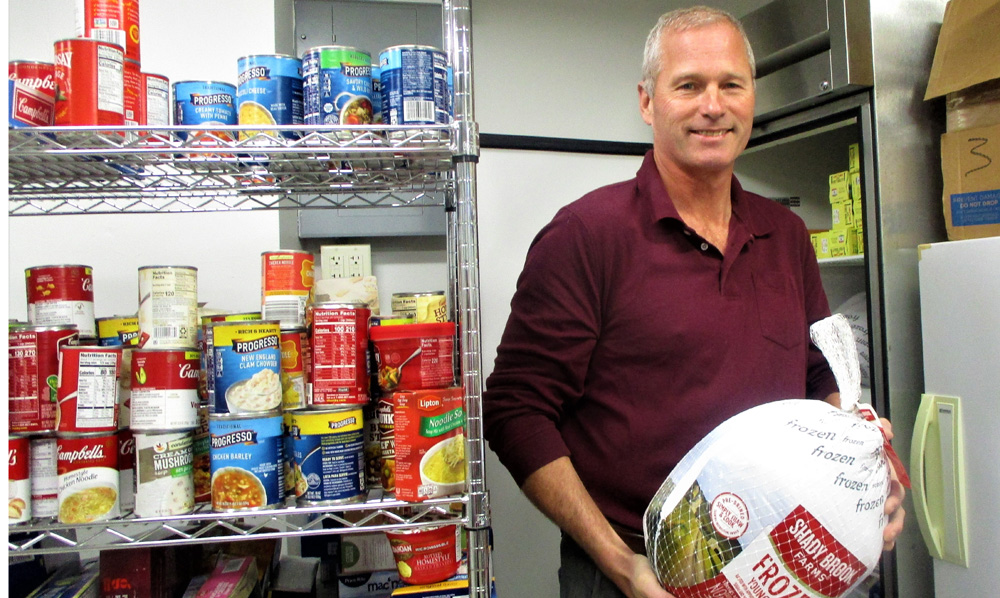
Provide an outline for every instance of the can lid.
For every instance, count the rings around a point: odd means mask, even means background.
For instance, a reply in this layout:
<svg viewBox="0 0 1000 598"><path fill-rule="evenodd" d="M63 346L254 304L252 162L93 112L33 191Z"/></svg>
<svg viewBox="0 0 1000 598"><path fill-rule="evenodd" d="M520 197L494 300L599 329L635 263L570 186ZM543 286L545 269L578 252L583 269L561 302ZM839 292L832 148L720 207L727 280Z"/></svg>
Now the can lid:
<svg viewBox="0 0 1000 598"><path fill-rule="evenodd" d="M369 336L372 341L385 340L390 340L419 337L430 337L451 336L455 335L456 327L454 322L432 322L430 323L404 324L389 326L378 326L370 329Z"/></svg>

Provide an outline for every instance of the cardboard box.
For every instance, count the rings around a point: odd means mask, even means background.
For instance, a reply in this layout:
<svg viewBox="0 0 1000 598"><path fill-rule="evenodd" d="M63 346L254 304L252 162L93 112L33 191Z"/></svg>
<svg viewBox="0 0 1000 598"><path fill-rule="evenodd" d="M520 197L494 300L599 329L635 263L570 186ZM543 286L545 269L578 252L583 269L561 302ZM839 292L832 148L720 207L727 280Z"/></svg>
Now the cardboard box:
<svg viewBox="0 0 1000 598"><path fill-rule="evenodd" d="M184 587L192 575L192 565L201 558L200 546L140 547L123 550L105 550L100 553L100 562L101 598L170 598L176 595L178 589Z"/></svg>
<svg viewBox="0 0 1000 598"><path fill-rule="evenodd" d="M849 171L852 175L856 173L860 173L860 145L856 143L854 144L850 144L848 149L849 161Z"/></svg>
<svg viewBox="0 0 1000 598"><path fill-rule="evenodd" d="M827 231L819 233L814 233L815 239L814 246L816 250L817 259L826 259L831 257L830 247L831 231Z"/></svg>
<svg viewBox="0 0 1000 598"><path fill-rule="evenodd" d="M353 573L386 570L395 568L396 564L389 541L384 532L355 534L342 537L340 552L340 573Z"/></svg>
<svg viewBox="0 0 1000 598"><path fill-rule="evenodd" d="M388 598L394 590L406 585L400 578L398 571L394 568L391 570L343 575L338 578L338 598Z"/></svg>
<svg viewBox="0 0 1000 598"><path fill-rule="evenodd" d="M928 100L965 89L1000 77L1000 34L1000 9L995 0L950 0L946 7L924 99Z"/></svg>
<svg viewBox="0 0 1000 598"><path fill-rule="evenodd" d="M829 200L831 203L849 198L849 172L844 171L829 175Z"/></svg>
<svg viewBox="0 0 1000 598"><path fill-rule="evenodd" d="M862 196L861 177L860 172L855 172L850 174L850 198L853 200L860 200Z"/></svg>
<svg viewBox="0 0 1000 598"><path fill-rule="evenodd" d="M197 592L196 598L248 598L252 595L258 579L257 567L255 558L251 556L229 558L221 558L213 572Z"/></svg>
<svg viewBox="0 0 1000 598"><path fill-rule="evenodd" d="M857 255L857 233L855 229L850 228L843 230L831 231L829 242L830 257L843 257Z"/></svg>
<svg viewBox="0 0 1000 598"><path fill-rule="evenodd" d="M946 133L941 139L942 167L944 178L944 190L943 197L945 221L949 240L978 238L1000 235L1000 124L992 126Z"/></svg>
<svg viewBox="0 0 1000 598"><path fill-rule="evenodd" d="M831 202L831 212L832 230L843 230L854 227L854 212L852 200L848 199Z"/></svg>
<svg viewBox="0 0 1000 598"><path fill-rule="evenodd" d="M946 131L954 131L991 125L1000 123L1000 79L995 79L955 92L946 95Z"/></svg>

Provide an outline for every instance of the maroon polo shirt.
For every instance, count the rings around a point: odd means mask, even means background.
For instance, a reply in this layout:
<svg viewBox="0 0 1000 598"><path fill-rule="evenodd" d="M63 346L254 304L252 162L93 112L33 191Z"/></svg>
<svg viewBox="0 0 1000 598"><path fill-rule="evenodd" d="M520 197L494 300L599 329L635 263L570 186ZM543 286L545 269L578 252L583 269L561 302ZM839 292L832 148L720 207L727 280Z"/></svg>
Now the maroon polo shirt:
<svg viewBox="0 0 1000 598"><path fill-rule="evenodd" d="M641 531L641 517L655 491L686 452L723 420L760 403L789 398L822 398L838 389L826 361L808 339L808 325L830 314L811 242L802 220L780 204L744 191L734 177L728 246L723 255L684 225L661 181L650 152L634 179L600 188L561 209L532 243L511 304L511 312L483 400L485 438L519 485L534 471L559 457L568 456L599 507L612 522Z"/></svg>

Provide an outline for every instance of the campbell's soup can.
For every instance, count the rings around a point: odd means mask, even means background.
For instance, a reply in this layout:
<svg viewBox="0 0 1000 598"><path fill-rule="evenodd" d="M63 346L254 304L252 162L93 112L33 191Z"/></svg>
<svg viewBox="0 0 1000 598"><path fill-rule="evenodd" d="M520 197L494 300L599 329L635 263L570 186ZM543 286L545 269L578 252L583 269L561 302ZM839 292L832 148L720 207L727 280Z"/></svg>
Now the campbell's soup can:
<svg viewBox="0 0 1000 598"><path fill-rule="evenodd" d="M214 413L262 413L281 408L282 402L280 331L279 323L273 320L242 322L217 322L212 324L214 379Z"/></svg>
<svg viewBox="0 0 1000 598"><path fill-rule="evenodd" d="M125 33L125 40L124 45L126 58L138 62L141 60L140 44L139 12L139 0L123 0L122 15L122 22Z"/></svg>
<svg viewBox="0 0 1000 598"><path fill-rule="evenodd" d="M14 127L39 126L49 126L53 124L56 92L54 64L41 62L21 61L11 61L9 65L9 126Z"/></svg>
<svg viewBox="0 0 1000 598"><path fill-rule="evenodd" d="M114 316L96 319L98 346L137 346L139 334L138 318L134 316Z"/></svg>
<svg viewBox="0 0 1000 598"><path fill-rule="evenodd" d="M135 507L135 438L131 428L123 428L118 431L119 463L119 472L120 510L123 514L133 511Z"/></svg>
<svg viewBox="0 0 1000 598"><path fill-rule="evenodd" d="M312 307L312 329L310 338L312 350L312 367L311 374L312 390L310 408L326 408L351 405L363 405L369 401L369 377L367 353L368 345L368 321L371 311L362 303L319 303Z"/></svg>
<svg viewBox="0 0 1000 598"><path fill-rule="evenodd" d="M370 54L356 48L344 46L319 46L307 50L302 57L304 122L310 125L360 125L373 123L371 60Z"/></svg>
<svg viewBox="0 0 1000 598"><path fill-rule="evenodd" d="M417 45L400 45L384 49L379 56L380 75L383 100L382 110L384 123L393 125L445 124L450 120L448 109L449 97L447 78L447 58L442 51L434 47Z"/></svg>
<svg viewBox="0 0 1000 598"><path fill-rule="evenodd" d="M140 76L140 113L144 120L139 123L151 126L169 126L171 110L170 101L170 86L169 79L162 75L142 72Z"/></svg>
<svg viewBox="0 0 1000 598"><path fill-rule="evenodd" d="M57 444L55 435L31 436L30 443L30 480L32 512L34 521L50 521L56 518L58 510L58 483Z"/></svg>
<svg viewBox="0 0 1000 598"><path fill-rule="evenodd" d="M285 411L306 408L310 388L307 386L308 374L311 368L311 350L308 331L304 328L282 329L280 333L281 347L282 407Z"/></svg>
<svg viewBox="0 0 1000 598"><path fill-rule="evenodd" d="M125 49L126 44L126 34L124 20L124 0L76 0L76 36L86 38L91 38L115 44Z"/></svg>
<svg viewBox="0 0 1000 598"><path fill-rule="evenodd" d="M122 368L122 349L115 347L85 346L61 346L59 358L59 380L57 393L56 432L110 432L118 429L120 375Z"/></svg>
<svg viewBox="0 0 1000 598"><path fill-rule="evenodd" d="M238 124L243 125L298 125L303 123L302 61L292 56L280 55L251 55L238 58L237 100ZM239 135L242 140L253 136L254 131L241 131Z"/></svg>
<svg viewBox="0 0 1000 598"><path fill-rule="evenodd" d="M121 46L96 39L82 38L55 41L55 76L59 91L55 104L54 125L78 126L99 125L120 126L124 124L124 52Z"/></svg>
<svg viewBox="0 0 1000 598"><path fill-rule="evenodd" d="M326 505L360 501L364 498L366 489L364 449L364 418L362 407L319 410L300 410L292 413L289 439L292 444L295 467L294 473L296 481L295 492L298 504L303 506Z"/></svg>
<svg viewBox="0 0 1000 598"><path fill-rule="evenodd" d="M229 83L214 81L182 81L173 83L174 111L174 125L238 125L236 107L236 86ZM231 135L227 132L216 132L221 138L230 139Z"/></svg>
<svg viewBox="0 0 1000 598"><path fill-rule="evenodd" d="M139 308L138 312L139 338L138 346L144 348L186 348L195 349L197 345L198 322L197 287L197 268L189 266L146 266L138 268Z"/></svg>
<svg viewBox="0 0 1000 598"><path fill-rule="evenodd" d="M281 326L287 328L305 327L306 309L314 283L314 256L309 252L293 250L263 252L261 268L262 310L264 319L278 320Z"/></svg>
<svg viewBox="0 0 1000 598"><path fill-rule="evenodd" d="M117 433L108 433L57 435L58 505L58 519L60 523L76 524L113 519L120 515L119 491L120 484L118 461L119 450Z"/></svg>
<svg viewBox="0 0 1000 598"><path fill-rule="evenodd" d="M53 431L55 427L59 369L59 352L61 347L78 344L79 334L75 325L47 327L39 326L22 326L11 328L8 335L9 367L9 391L8 408L9 431L19 433Z"/></svg>
<svg viewBox="0 0 1000 598"><path fill-rule="evenodd" d="M132 349L131 370L131 429L149 433L163 431L190 430L198 425L198 410L199 405L198 388L200 360L198 351L186 349L137 349Z"/></svg>
<svg viewBox="0 0 1000 598"><path fill-rule="evenodd" d="M28 307L27 313L29 323L40 326L54 326L70 324L77 326L81 338L96 338L96 329L94 310L93 272L91 267L83 265L45 265L25 269Z"/></svg>
<svg viewBox="0 0 1000 598"><path fill-rule="evenodd" d="M9 524L15 524L29 521L32 517L31 489L30 476L30 438L25 435L8 435L8 504Z"/></svg>
<svg viewBox="0 0 1000 598"><path fill-rule="evenodd" d="M393 293L391 300L391 309L394 315L411 316L414 323L448 322L447 298L444 291L431 291L429 292L411 292Z"/></svg>
<svg viewBox="0 0 1000 598"><path fill-rule="evenodd" d="M258 510L280 506L284 500L284 469L282 416L279 410L258 414L213 414L209 415L212 509L218 511Z"/></svg>
<svg viewBox="0 0 1000 598"><path fill-rule="evenodd" d="M135 60L125 59L123 67L123 117L125 126L132 126L144 124L144 118L141 112L142 108L141 94L142 90L142 77L140 64Z"/></svg>
<svg viewBox="0 0 1000 598"><path fill-rule="evenodd" d="M135 514L140 517L156 517L189 514L195 506L193 472L193 432L187 431L152 434L136 433L135 438Z"/></svg>
<svg viewBox="0 0 1000 598"><path fill-rule="evenodd" d="M194 499L197 504L211 503L211 458L209 424L209 414L208 407L203 405L198 408L198 426L193 430L192 445L192 471L194 490Z"/></svg>

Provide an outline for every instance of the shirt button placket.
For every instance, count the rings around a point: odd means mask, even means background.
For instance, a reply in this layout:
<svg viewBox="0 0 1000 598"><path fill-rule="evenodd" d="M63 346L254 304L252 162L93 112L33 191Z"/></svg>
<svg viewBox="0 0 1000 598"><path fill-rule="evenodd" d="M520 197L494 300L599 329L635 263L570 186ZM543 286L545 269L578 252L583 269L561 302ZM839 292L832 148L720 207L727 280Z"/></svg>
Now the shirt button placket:
<svg viewBox="0 0 1000 598"><path fill-rule="evenodd" d="M707 251L709 247L708 243L706 242L702 242L700 246L700 249L703 251Z"/></svg>

